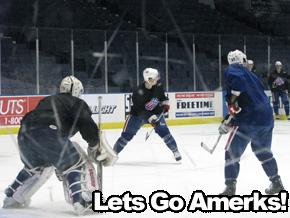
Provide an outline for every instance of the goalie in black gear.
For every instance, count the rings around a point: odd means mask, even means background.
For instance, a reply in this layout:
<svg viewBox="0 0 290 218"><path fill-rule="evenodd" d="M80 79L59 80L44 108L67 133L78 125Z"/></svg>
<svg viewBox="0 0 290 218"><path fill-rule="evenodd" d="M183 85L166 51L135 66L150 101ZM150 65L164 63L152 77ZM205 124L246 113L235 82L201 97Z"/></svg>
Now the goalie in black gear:
<svg viewBox="0 0 290 218"><path fill-rule="evenodd" d="M22 120L18 136L18 141L20 154L24 167L18 174L13 183L5 189L6 198L4 199L3 208L10 208L27 207L33 194L46 182L55 170L59 179L63 181L65 196L66 200L73 205L76 214L80 214L88 208L91 204L92 192L98 188L98 184L96 184L95 171L91 161L103 161L107 165L112 164L114 159L108 149L100 146L99 133L98 127L93 120L91 116L91 112L86 102L78 97L83 93L83 85L78 79L73 76L67 76L62 81L60 85L60 93L46 97L40 101L36 108L24 116ZM70 141L70 137L76 133L79 131L83 138L88 144L88 156L80 146Z"/></svg>

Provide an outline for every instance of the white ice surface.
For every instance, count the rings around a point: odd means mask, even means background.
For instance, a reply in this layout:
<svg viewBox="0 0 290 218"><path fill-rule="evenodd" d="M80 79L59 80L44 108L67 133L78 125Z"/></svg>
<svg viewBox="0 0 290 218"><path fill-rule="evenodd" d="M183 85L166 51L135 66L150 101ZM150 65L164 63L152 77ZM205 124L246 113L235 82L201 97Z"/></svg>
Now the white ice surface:
<svg viewBox="0 0 290 218"><path fill-rule="evenodd" d="M141 129L134 138L120 154L118 162L114 167L104 168L104 188L103 193L105 197L115 194L120 195L126 191L131 191L132 194L145 196L147 200L152 192L158 190L165 190L172 194L182 195L188 204L192 192L196 190L202 190L207 194L217 194L224 189L223 169L224 165L224 146L227 136L223 137L215 152L211 155L200 147L201 140L212 146L217 137L217 130L218 124L210 124L206 125L198 125L169 127L177 142L183 158L182 164L177 164L173 158L172 154L162 141L154 132L145 143L146 128ZM7 218L16 217L23 218L50 217L58 218L67 217L74 217L71 206L65 203L61 184L54 175L33 197L30 209L12 209L14 210L0 209L0 218ZM14 179L18 172L22 167L19 157L16 141L16 135L0 136L0 207L4 198L4 190ZM196 212L191 214L185 210L177 214L171 212L155 213L148 206L145 212L138 214L134 213L128 214L124 212L116 213L91 214L90 217L101 217L105 218L118 217L178 217L182 218L189 217L196 217L200 218L207 217L223 218L232 217L238 218L242 217L289 218L290 212L284 213L262 213L244 212L235 214L222 212L208 213ZM242 158L241 169L237 185L237 194L251 194L251 190L258 190L264 193L264 189L269 186L269 181L264 173L260 164L251 151L249 146ZM275 126L272 147L285 188L289 191L290 181L289 165L290 161L290 122L284 121L278 121ZM120 135L121 130L105 130L109 144L113 145ZM77 135L73 139L85 145L81 137Z"/></svg>

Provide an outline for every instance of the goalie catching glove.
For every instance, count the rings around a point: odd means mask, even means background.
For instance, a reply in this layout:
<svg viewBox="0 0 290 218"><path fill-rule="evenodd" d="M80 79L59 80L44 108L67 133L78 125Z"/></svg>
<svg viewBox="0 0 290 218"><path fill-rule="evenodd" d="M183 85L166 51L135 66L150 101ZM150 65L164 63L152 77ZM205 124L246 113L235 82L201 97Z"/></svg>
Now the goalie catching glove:
<svg viewBox="0 0 290 218"><path fill-rule="evenodd" d="M100 147L98 143L97 145L93 146L88 146L87 151L88 157L92 162L99 161L98 158L100 155L99 147Z"/></svg>
<svg viewBox="0 0 290 218"><path fill-rule="evenodd" d="M102 166L113 166L117 160L118 158L117 154L115 152L110 146L107 141L103 132L101 132L100 139L100 144L98 144L94 146L88 146L87 150L88 156L89 159L94 162L100 162L104 165Z"/></svg>

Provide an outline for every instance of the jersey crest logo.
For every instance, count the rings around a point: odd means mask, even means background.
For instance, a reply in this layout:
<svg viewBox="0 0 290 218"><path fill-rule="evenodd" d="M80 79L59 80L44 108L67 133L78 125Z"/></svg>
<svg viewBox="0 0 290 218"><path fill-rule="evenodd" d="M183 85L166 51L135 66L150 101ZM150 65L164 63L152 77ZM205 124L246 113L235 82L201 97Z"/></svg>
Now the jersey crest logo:
<svg viewBox="0 0 290 218"><path fill-rule="evenodd" d="M283 79L281 77L277 77L274 82L274 83L276 86L280 86L284 84L285 83Z"/></svg>
<svg viewBox="0 0 290 218"><path fill-rule="evenodd" d="M161 102L156 98L152 98L150 101L145 104L145 109L149 111L151 111Z"/></svg>

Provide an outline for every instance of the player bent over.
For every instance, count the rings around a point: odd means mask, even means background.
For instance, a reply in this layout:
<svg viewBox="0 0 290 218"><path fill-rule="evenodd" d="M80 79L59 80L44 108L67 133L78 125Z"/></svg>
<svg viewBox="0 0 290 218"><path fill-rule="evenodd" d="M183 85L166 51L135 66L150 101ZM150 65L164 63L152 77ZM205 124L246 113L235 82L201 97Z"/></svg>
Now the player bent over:
<svg viewBox="0 0 290 218"><path fill-rule="evenodd" d="M36 108L24 116L21 125L18 136L18 141L20 154L24 167L18 174L13 183L5 189L6 198L4 199L3 208L12 208L27 207L33 194L47 181L55 170L59 179L63 181L64 192L66 201L72 205L76 214L81 214L91 206L92 196L92 192L98 188L98 184L96 184L95 171L91 161L102 160L104 164L109 165L113 162L115 157L100 144L98 135L99 129L91 117L91 112L86 102L79 98L83 91L82 83L76 78L72 76L68 76L63 79L60 85L60 93L46 97L40 101ZM82 150L80 146L70 141L70 137L79 131L88 144L88 155Z"/></svg>
<svg viewBox="0 0 290 218"><path fill-rule="evenodd" d="M142 125L147 123L151 124L154 128L155 132L163 139L168 148L172 151L176 161L181 161L181 156L178 150L177 145L175 140L171 134L166 124L163 114L168 112L170 107L169 104L168 99L165 95L163 87L160 81L159 73L156 69L150 68L146 68L143 72L144 83L140 85L133 91L132 100L132 105L130 113L126 120L123 130L121 135L115 144L114 149L116 153L120 153L141 127Z"/></svg>
<svg viewBox="0 0 290 218"><path fill-rule="evenodd" d="M263 86L259 79L245 67L247 62L246 55L238 50L229 52L228 57L228 61L229 65L224 74L226 96L229 112L233 118L228 125L223 121L219 128L220 134L225 134L231 131L230 135L227 142L225 156L225 181L226 187L222 195L234 195L236 191L236 183L240 168L240 159L250 141L252 150L260 162L266 174L271 181L271 185L265 190L266 194L274 194L279 192L284 189L283 185L280 178L276 161L271 150L273 123L273 113L267 96L265 95Z"/></svg>

